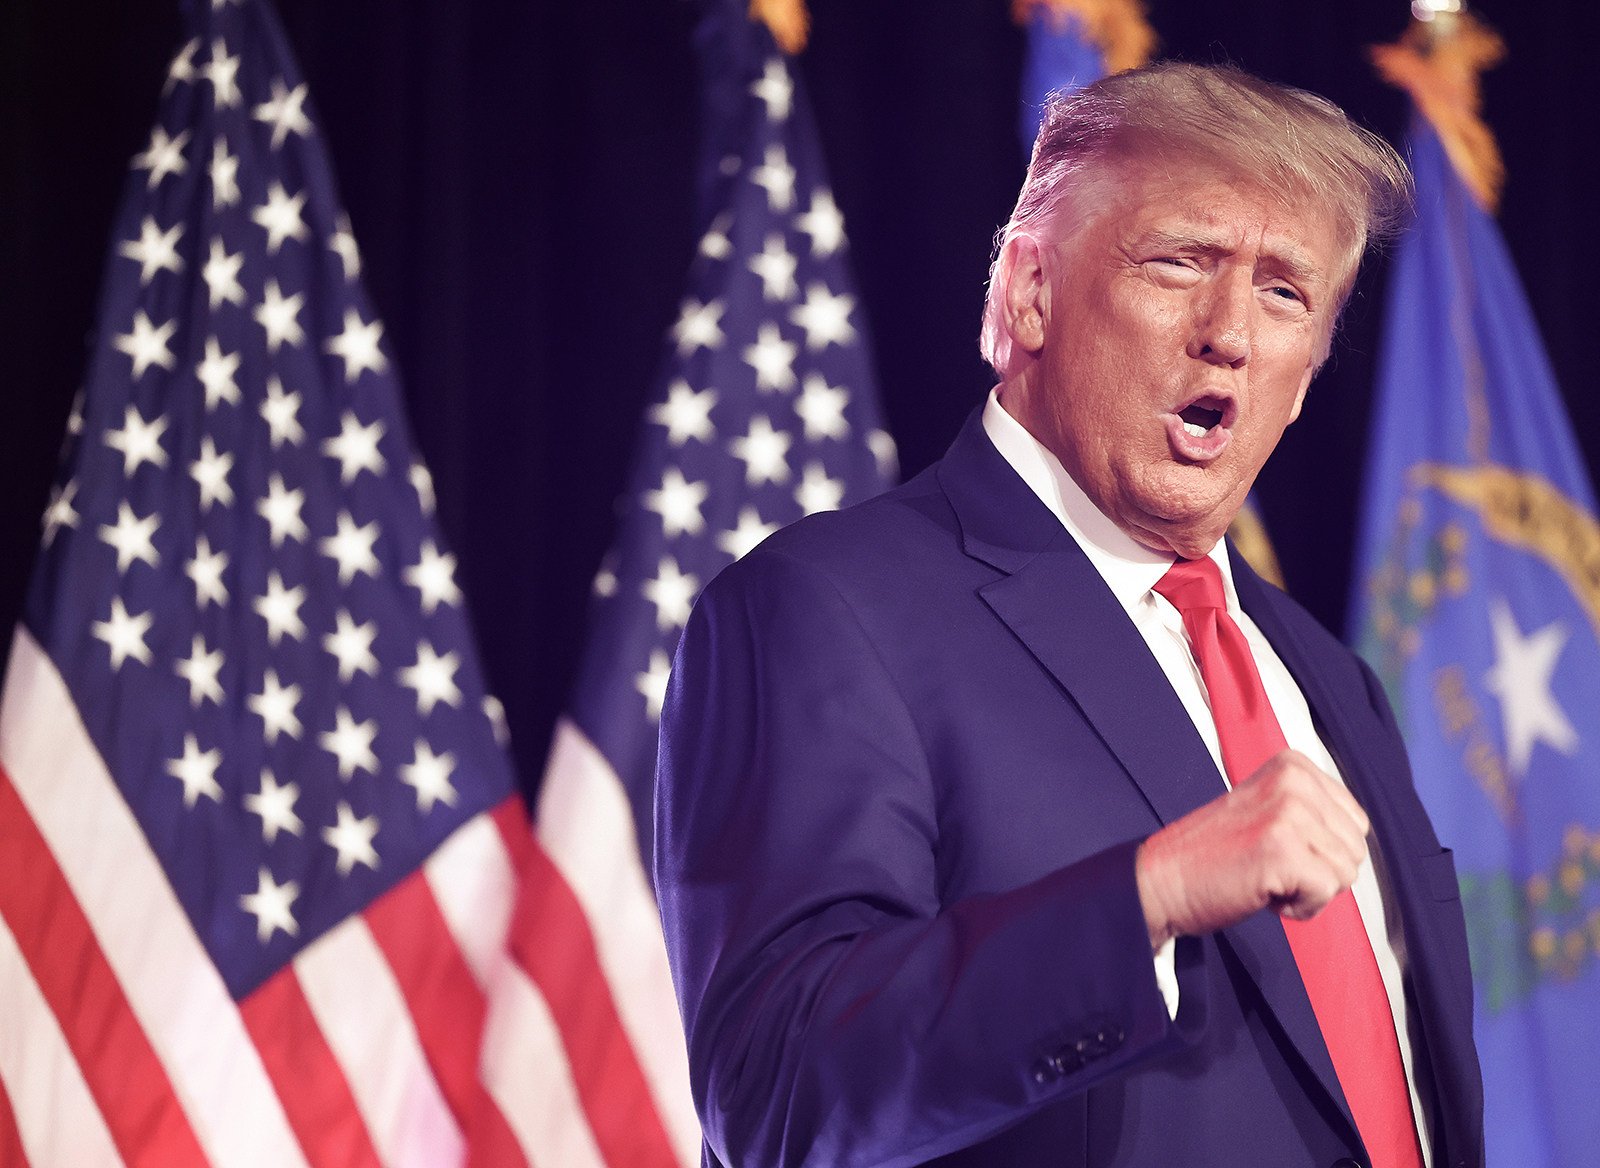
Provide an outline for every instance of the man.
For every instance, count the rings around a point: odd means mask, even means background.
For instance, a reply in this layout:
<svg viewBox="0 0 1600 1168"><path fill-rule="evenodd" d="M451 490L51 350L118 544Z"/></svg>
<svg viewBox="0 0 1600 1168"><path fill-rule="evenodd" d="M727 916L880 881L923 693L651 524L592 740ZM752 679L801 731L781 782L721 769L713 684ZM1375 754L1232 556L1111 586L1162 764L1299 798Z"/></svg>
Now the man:
<svg viewBox="0 0 1600 1168"><path fill-rule="evenodd" d="M1392 230L1410 192L1400 159L1324 101L1231 70L1168 64L1117 76L1051 104L992 273L983 345L1001 383L938 466L877 501L785 529L711 584L684 635L663 719L657 817L658 883L710 1163L839 1165L1466 1166L1482 1164L1481 1105L1464 931L1453 868L1415 795L1394 722L1373 675L1302 611L1229 555L1222 536L1323 360L1366 242Z"/></svg>

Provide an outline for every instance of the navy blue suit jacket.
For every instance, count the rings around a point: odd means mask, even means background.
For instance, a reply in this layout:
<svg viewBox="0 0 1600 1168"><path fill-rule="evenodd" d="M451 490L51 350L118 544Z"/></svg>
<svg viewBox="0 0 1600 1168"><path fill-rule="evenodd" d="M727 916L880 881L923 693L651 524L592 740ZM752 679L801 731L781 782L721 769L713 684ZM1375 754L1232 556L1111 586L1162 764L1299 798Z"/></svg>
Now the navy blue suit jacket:
<svg viewBox="0 0 1600 1168"><path fill-rule="evenodd" d="M1180 1010L1171 1021L1157 987L1134 876L1133 851L1145 836L1224 792L1213 760L1141 637L1068 532L995 451L975 413L943 462L898 490L845 512L818 516L779 532L709 586L684 634L663 717L656 823L658 886L710 1165L1114 1165L1318 1168L1365 1157L1276 916L1264 911L1221 933L1178 942ZM1405 935L1406 992L1440 1168L1482 1164L1481 1085L1471 1035L1471 985L1454 869L1414 792L1403 747L1379 684L1351 653L1235 558L1239 599L1295 676L1350 787L1368 812Z"/></svg>

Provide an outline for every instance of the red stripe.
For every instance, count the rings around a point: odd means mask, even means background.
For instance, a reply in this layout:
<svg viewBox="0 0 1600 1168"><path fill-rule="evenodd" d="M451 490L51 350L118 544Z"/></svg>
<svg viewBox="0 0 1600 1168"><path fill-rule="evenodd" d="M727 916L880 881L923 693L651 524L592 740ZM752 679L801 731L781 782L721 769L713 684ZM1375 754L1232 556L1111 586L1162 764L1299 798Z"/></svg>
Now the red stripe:
<svg viewBox="0 0 1600 1168"><path fill-rule="evenodd" d="M167 1075L132 1010L58 864L4 769L0 769L0 856L5 856L8 876L0 882L0 913L8 922L24 958L57 1020L122 1158L128 1162L203 1166L207 1162ZM106 856L101 862L115 864L118 857Z"/></svg>
<svg viewBox="0 0 1600 1168"><path fill-rule="evenodd" d="M292 967L286 966L241 1002L241 1016L284 1108L288 1121L309 1163L315 1168L379 1168L381 1161L367 1131L345 1077L322 1034Z"/></svg>
<svg viewBox="0 0 1600 1168"><path fill-rule="evenodd" d="M365 915L372 935L393 972L407 1004L423 1050L448 1105L471 1146L481 1143L517 1147L507 1123L481 1082L477 1069L487 1011L486 1000L458 945L423 873L418 872L402 881L367 909ZM483 1160L487 1164L521 1164L520 1152L514 1160Z"/></svg>
<svg viewBox="0 0 1600 1168"><path fill-rule="evenodd" d="M542 992L560 1032L578 1095L608 1168L677 1168L677 1161L644 1076L609 993L587 920L574 894L519 815L502 808L495 815L512 856L520 862L520 891L509 938L511 952Z"/></svg>
<svg viewBox="0 0 1600 1168"><path fill-rule="evenodd" d="M4 1080L0 1077L0 1168L27 1168L28 1162L22 1145L14 1111L4 1085Z"/></svg>

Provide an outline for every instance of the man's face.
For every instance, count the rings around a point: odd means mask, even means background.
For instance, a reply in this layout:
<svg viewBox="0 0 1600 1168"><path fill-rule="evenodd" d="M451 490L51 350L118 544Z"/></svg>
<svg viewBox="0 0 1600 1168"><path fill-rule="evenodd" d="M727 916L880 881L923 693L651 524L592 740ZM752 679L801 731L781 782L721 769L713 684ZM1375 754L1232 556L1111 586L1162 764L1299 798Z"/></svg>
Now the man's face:
<svg viewBox="0 0 1600 1168"><path fill-rule="evenodd" d="M1002 403L1058 458L1098 507L1141 544L1191 557L1205 554L1225 531L1288 423L1294 420L1334 322L1336 270L1343 256L1337 231L1320 208L1283 199L1249 182L1179 167L1164 175L1151 168L1125 170L1088 226L1040 248L1032 293L1036 314L1012 312L1013 337L1029 357L1002 389ZM1009 302L1013 309L1030 298L1026 287Z"/></svg>

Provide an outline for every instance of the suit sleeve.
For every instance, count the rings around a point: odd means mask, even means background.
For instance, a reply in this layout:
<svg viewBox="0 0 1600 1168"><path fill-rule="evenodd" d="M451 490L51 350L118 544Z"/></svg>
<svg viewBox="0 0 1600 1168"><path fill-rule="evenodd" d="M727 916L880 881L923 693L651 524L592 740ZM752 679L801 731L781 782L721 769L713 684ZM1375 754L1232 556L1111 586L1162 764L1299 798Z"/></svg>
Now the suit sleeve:
<svg viewBox="0 0 1600 1168"><path fill-rule="evenodd" d="M688 1039L692 1084L708 1144L729 1165L897 1165L917 1163L977 1142L1044 1107L1182 1045L1184 1030L1198 1028L1204 995L1184 983L1185 1003L1174 1026L1158 990L1132 868L1137 839L1060 869L1020 888L944 903L939 888L940 789L913 714L851 607L819 571L768 548L725 571L703 597L683 636L663 717L656 820L657 888Z"/></svg>

